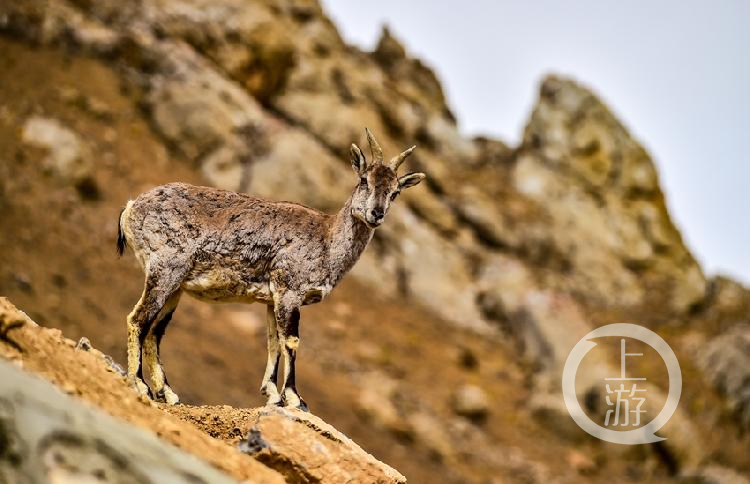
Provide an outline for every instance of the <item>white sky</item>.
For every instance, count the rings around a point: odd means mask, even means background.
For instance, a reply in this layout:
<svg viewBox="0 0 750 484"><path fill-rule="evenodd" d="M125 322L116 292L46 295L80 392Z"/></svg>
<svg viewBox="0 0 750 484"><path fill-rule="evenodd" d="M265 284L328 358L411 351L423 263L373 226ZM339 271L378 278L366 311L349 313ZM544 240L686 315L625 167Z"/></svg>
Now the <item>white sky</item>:
<svg viewBox="0 0 750 484"><path fill-rule="evenodd" d="M324 6L347 40L369 50L374 47L384 22L404 42L408 51L436 69L463 132L492 134L512 144L517 143L535 97L539 80L548 71L570 76L593 88L651 153L658 166L671 213L688 244L709 274L722 271L750 284L750 97L750 0L701 1L689 0L635 1L594 0L558 1L427 0L360 2L348 0L323 0Z"/></svg>

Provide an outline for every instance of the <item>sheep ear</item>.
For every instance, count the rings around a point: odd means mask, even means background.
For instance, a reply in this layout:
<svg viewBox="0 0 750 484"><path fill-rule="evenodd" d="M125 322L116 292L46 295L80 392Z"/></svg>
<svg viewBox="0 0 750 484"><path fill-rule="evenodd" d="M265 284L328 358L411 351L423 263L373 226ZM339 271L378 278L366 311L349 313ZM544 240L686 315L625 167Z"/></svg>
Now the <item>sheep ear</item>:
<svg viewBox="0 0 750 484"><path fill-rule="evenodd" d="M357 175L362 176L366 172L367 168L367 163L365 158L360 148L356 144L352 144L350 150L352 167Z"/></svg>
<svg viewBox="0 0 750 484"><path fill-rule="evenodd" d="M402 189L408 188L419 184L422 180L426 178L426 174L417 172L418 173L410 173L403 176L399 178L399 188Z"/></svg>

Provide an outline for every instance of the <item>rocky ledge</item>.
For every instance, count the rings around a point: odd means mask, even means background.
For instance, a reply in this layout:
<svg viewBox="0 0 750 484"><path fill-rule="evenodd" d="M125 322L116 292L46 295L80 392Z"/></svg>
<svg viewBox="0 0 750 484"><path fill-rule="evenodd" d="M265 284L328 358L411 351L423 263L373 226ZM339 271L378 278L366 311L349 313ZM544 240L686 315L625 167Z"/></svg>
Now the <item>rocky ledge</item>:
<svg viewBox="0 0 750 484"><path fill-rule="evenodd" d="M236 409L228 406L215 407L163 406L138 396L128 386L119 366L84 340L78 344L63 337L60 331L40 327L4 298L0 298L0 482L139 482L282 483L347 482L406 483L406 478L365 451L345 435L313 414L279 408Z"/></svg>

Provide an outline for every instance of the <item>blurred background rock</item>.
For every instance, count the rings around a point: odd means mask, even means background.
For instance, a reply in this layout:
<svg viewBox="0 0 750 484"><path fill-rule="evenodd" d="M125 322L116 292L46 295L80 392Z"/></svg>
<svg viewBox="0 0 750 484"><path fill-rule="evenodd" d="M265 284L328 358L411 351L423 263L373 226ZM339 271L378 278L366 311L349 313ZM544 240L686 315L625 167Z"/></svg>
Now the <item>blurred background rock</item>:
<svg viewBox="0 0 750 484"><path fill-rule="evenodd" d="M364 142L364 125L372 129L388 153L419 144L407 167L428 173L427 183L404 194L349 277L327 302L304 310L299 370L301 389L313 411L415 482L522 482L698 479L709 482L734 482L750 472L747 410L750 406L747 326L750 292L737 281L705 274L672 222L651 156L593 91L577 81L554 74L543 78L518 145L461 133L437 76L386 28L372 53L347 44L318 2L301 0L140 0L0 2L0 290L40 324L60 328L71 338L87 336L94 346L124 362L126 315L140 295L142 278L133 258L117 259L114 246L118 210L127 199L156 184L178 180L296 201L332 212L344 202L355 182L347 157L350 142ZM563 404L560 386L562 367L572 346L591 329L614 321L642 324L660 333L674 349L682 365L684 385L679 411L660 433L667 441L627 449L592 439L574 424ZM260 307L211 306L186 299L163 345L171 382L186 402L252 407L263 403L256 389L266 357ZM603 377L617 374L617 359L603 357L578 372L580 398L592 414L603 413ZM658 367L638 367L657 393L667 391Z"/></svg>

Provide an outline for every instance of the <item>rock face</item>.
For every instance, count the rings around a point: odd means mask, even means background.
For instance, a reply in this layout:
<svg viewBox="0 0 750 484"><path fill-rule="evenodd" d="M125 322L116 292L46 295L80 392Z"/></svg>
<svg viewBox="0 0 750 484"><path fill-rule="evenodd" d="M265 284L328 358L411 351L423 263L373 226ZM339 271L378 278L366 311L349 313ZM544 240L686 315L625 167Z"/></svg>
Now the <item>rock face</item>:
<svg viewBox="0 0 750 484"><path fill-rule="evenodd" d="M714 338L701 347L697 352L697 363L716 388L727 396L729 409L737 415L740 425L746 429L750 428L750 323L738 323L725 333Z"/></svg>
<svg viewBox="0 0 750 484"><path fill-rule="evenodd" d="M4 482L30 483L35 482L93 482L120 483L177 482L184 481L212 483L231 483L237 481L211 467L205 463L161 441L154 435L128 425L63 394L50 383L28 374L5 361L0 361L0 422L2 449L0 453L0 479Z"/></svg>
<svg viewBox="0 0 750 484"><path fill-rule="evenodd" d="M216 435L220 438L237 445L241 451L248 454L284 475L288 482L319 482L342 483L355 481L379 483L406 483L406 478L396 471L368 454L346 436L314 415L304 412L273 407L245 410L238 410L227 407L177 407L168 408L170 412ZM239 436L236 429L241 429Z"/></svg>
<svg viewBox="0 0 750 484"><path fill-rule="evenodd" d="M601 101L577 83L550 76L542 82L538 102L527 125L514 174L514 186L522 193L547 208L551 224L550 234L557 253L570 254L568 261L573 277L569 291L586 294L586 298L597 298L609 304L632 305L643 300L645 287L642 281L644 274L656 274L667 282L670 305L680 313L704 300L706 283L699 267L685 247L666 210L653 163L644 149L627 132ZM564 229L576 225L576 231Z"/></svg>

